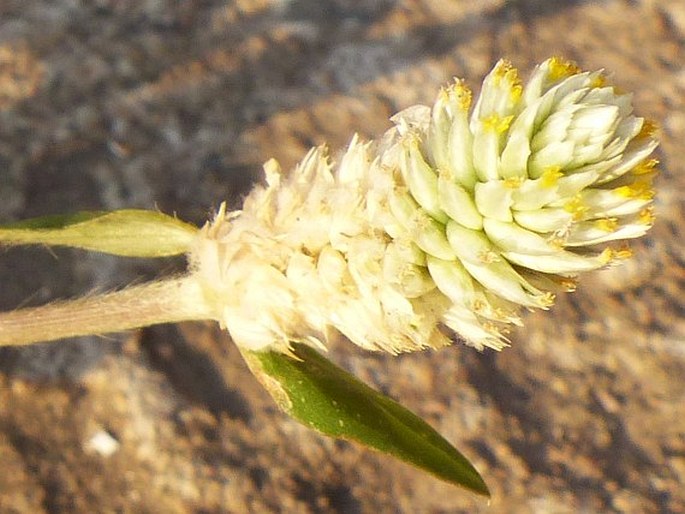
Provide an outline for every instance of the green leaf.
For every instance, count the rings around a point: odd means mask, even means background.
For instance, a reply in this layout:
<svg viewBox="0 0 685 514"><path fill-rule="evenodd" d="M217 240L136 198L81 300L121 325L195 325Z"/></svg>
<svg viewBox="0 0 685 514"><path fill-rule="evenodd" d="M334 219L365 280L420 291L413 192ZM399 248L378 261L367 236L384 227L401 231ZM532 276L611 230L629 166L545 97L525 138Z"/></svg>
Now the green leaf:
<svg viewBox="0 0 685 514"><path fill-rule="evenodd" d="M489 496L488 488L476 470L464 456L423 420L393 400L375 391L345 371L336 366L312 348L302 344L292 344L292 356L274 352L251 352L242 350L250 368L283 410L302 423L327 435L356 441L385 453L390 454L427 471L445 481L462 486L481 495Z"/></svg>
<svg viewBox="0 0 685 514"><path fill-rule="evenodd" d="M82 212L74 214L46 216L0 226L0 244L13 245L26 245L37 244L66 246L130 257L162 257L180 254L187 252L198 231L196 227L159 212L153 211L131 209L115 211Z"/></svg>

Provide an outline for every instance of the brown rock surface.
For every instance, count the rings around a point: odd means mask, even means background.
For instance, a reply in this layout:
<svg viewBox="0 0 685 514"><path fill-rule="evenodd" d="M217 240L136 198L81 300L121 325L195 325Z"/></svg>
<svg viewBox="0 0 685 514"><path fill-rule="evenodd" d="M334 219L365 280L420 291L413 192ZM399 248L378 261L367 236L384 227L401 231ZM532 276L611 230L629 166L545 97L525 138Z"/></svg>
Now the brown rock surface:
<svg viewBox="0 0 685 514"><path fill-rule="evenodd" d="M423 416L473 460L493 490L490 504L400 463L353 445L320 437L281 414L247 370L226 334L206 323L156 327L124 335L0 351L0 513L512 513L685 513L685 322L683 318L685 136L685 3L671 0L600 1L562 0L238 0L230 1L96 0L89 2L23 0L0 3L0 221L44 214L128 207L155 208L200 224L224 198L234 204L260 174L260 162L274 156L289 168L313 144L325 141L340 148L355 131L369 138L382 134L392 113L417 102L431 103L439 87L456 74L475 86L498 57L507 56L526 74L536 62L556 53L576 60L584 69L606 68L623 89L634 91L637 110L662 125L660 194L656 204L658 222L627 265L585 277L577 292L560 298L551 312L528 314L525 328L513 333L513 346L499 354L462 347L392 358L338 344L330 353L337 362ZM179 270L183 262L116 259L63 250L13 249L0 254L0 309L39 303Z"/></svg>

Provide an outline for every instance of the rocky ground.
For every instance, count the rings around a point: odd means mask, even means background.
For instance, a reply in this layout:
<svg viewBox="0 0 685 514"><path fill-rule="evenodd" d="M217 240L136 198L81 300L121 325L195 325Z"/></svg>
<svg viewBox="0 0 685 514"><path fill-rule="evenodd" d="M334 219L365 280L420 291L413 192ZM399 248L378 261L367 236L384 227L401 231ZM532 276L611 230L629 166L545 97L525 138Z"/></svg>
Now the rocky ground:
<svg viewBox="0 0 685 514"><path fill-rule="evenodd" d="M660 123L662 138L657 223L646 239L634 245L636 257L624 266L585 277L575 293L561 297L551 312L530 314L506 351L480 353L463 346L395 358L367 353L342 343L330 355L340 364L426 418L478 466L494 494L489 503L391 459L350 444L321 437L282 415L249 373L227 335L211 324L191 323L0 352L0 513L576 513L685 513L685 358L683 210L685 115L685 3L680 0L486 0L210 0L177 2L168 0L11 0L0 3L0 221L86 209L155 208L201 224L223 199L235 206L271 156L289 168L314 143L342 147L355 131L369 138L383 133L393 112L418 102L431 103L439 87L458 75L475 87L498 57L509 57L524 75L540 60L559 53L587 69L606 68L624 90L633 91L638 112ZM0 252L0 308L5 309L111 288L181 269L183 262L118 259L65 250L13 249Z"/></svg>

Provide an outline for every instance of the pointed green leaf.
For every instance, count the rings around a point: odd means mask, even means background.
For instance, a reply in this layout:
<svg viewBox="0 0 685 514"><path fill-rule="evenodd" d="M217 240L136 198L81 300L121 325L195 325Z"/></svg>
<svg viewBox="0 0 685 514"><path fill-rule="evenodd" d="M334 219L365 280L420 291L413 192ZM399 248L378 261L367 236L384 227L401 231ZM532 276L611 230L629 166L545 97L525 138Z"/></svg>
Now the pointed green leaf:
<svg viewBox="0 0 685 514"><path fill-rule="evenodd" d="M36 244L66 246L130 257L162 257L180 254L187 252L197 233L197 228L175 218L156 211L132 210L82 212L74 214L46 216L0 226L0 245L27 245Z"/></svg>
<svg viewBox="0 0 685 514"><path fill-rule="evenodd" d="M488 488L476 470L464 456L423 420L393 400L380 394L332 363L312 348L302 344L293 344L292 356L274 352L250 352L243 350L243 354L251 369L283 410L302 423L327 435L356 441L385 453L391 454L448 482L462 486L481 495L489 496Z"/></svg>

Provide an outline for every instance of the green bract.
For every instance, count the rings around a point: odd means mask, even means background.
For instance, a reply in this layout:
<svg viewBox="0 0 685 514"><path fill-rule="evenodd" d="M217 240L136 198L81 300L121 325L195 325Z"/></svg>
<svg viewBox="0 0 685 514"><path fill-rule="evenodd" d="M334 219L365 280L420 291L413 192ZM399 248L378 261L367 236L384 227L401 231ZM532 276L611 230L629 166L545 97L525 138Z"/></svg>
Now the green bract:
<svg viewBox="0 0 685 514"><path fill-rule="evenodd" d="M53 215L0 226L0 244L11 245L37 244L72 247L129 257L163 257L187 253L196 237L198 228L172 217L158 212L132 209L107 212L85 212L68 215Z"/></svg>
<svg viewBox="0 0 685 514"><path fill-rule="evenodd" d="M356 441L399 458L425 470L448 482L459 485L479 494L489 496L488 488L478 473L465 457L425 422L408 410L389 398L378 393L335 365L308 346L294 343L290 356L279 352L243 352L251 369L283 410L302 423L327 435Z"/></svg>

